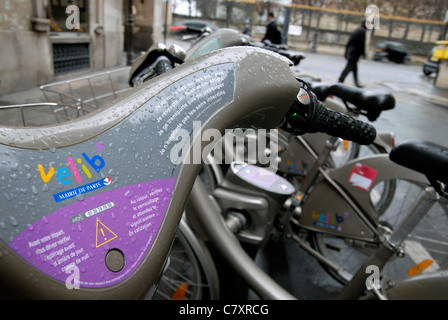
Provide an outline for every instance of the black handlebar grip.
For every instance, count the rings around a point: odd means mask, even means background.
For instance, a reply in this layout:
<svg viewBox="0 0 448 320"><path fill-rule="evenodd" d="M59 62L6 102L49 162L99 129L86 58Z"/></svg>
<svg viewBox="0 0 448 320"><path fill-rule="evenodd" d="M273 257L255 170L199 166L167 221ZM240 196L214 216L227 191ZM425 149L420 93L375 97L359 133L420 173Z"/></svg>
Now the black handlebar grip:
<svg viewBox="0 0 448 320"><path fill-rule="evenodd" d="M316 106L315 116L312 120L312 127L318 132L322 132L332 136L339 137L343 139L352 141L360 144L367 145L373 143L376 137L376 129L367 123L357 120L352 117L327 108L323 104L319 102Z"/></svg>
<svg viewBox="0 0 448 320"><path fill-rule="evenodd" d="M333 136L356 142L360 144L367 145L373 143L376 137L376 129L369 124L356 119L348 115L326 108L324 104L320 102L305 82L301 81L301 88L293 104L285 118L281 128L286 131L296 135L320 132Z"/></svg>

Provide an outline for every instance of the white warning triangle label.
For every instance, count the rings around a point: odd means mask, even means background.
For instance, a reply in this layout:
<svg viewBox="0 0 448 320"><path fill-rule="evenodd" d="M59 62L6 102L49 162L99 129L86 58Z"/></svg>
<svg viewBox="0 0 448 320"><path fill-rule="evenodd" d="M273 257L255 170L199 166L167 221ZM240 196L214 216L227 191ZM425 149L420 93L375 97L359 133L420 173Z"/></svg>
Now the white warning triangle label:
<svg viewBox="0 0 448 320"><path fill-rule="evenodd" d="M118 236L107 227L101 222L97 219L96 222L96 239L95 244L96 248L97 248L117 238Z"/></svg>

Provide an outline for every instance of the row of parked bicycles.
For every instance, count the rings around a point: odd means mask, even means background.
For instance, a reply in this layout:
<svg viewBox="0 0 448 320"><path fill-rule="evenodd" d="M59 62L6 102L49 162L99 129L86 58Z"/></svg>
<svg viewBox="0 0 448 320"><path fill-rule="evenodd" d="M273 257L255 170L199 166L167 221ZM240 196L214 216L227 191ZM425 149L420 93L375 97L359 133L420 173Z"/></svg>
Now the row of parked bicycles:
<svg viewBox="0 0 448 320"><path fill-rule="evenodd" d="M338 299L446 299L448 295L448 235L447 176L448 148L416 139L394 145L393 134L379 132L361 118L365 117L372 123L396 104L390 91L361 89L338 83L332 84L315 81L316 77L292 71L305 55L282 46L256 42L232 29L221 29L199 36L188 51L174 45L168 48L162 45L153 46L127 70L126 89L106 104L92 107L84 101L58 105L58 111L72 112L73 119L39 127L17 126L0 126L0 170L2 195L0 210L0 279L2 295L42 299L153 299L184 300L248 298L249 288L262 299L295 299L294 295L279 284L255 262L258 252L270 241L293 241L343 286Z"/></svg>

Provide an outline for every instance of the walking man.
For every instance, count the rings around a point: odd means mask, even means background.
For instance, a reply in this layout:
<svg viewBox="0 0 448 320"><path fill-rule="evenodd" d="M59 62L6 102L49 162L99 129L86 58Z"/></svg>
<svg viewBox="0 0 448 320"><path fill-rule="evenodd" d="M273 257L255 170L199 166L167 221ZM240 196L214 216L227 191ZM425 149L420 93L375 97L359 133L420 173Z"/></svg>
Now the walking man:
<svg viewBox="0 0 448 320"><path fill-rule="evenodd" d="M353 32L346 46L345 57L347 59L347 63L345 68L340 75L339 82L344 82L345 79L350 72L353 72L354 81L356 86L360 88L363 87L358 80L358 69L357 64L360 57L363 56L365 59L365 49L366 31L367 27L366 24L367 20L363 19L360 27Z"/></svg>
<svg viewBox="0 0 448 320"><path fill-rule="evenodd" d="M282 42L282 38L281 33L278 29L276 20L275 19L274 14L275 13L271 12L268 15L268 22L266 32L264 37L261 41L268 40L274 44L281 44Z"/></svg>

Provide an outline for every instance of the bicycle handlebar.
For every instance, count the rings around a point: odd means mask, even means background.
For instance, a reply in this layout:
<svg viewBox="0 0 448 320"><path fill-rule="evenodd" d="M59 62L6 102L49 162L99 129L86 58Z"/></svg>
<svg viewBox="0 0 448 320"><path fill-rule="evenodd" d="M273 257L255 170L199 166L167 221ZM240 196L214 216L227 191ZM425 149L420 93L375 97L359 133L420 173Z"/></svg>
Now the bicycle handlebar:
<svg viewBox="0 0 448 320"><path fill-rule="evenodd" d="M0 286L10 298L15 294L21 297L47 299L129 299L140 298L154 291L160 277L186 203L202 162L201 156L210 133L215 137L232 128L276 128L283 120L299 91L298 84L290 69L290 61L266 50L248 47L234 47L214 52L183 64L135 88L108 106L73 121L53 126L30 128L0 127L0 195L0 255ZM268 73L263 71L267 64L276 72Z"/></svg>
<svg viewBox="0 0 448 320"><path fill-rule="evenodd" d="M303 81L299 80L302 85L291 109L282 125L282 129L297 135L302 134L320 132L348 140L367 145L374 142L376 135L376 131L374 127L345 114L326 108L323 103L318 100L307 84Z"/></svg>

